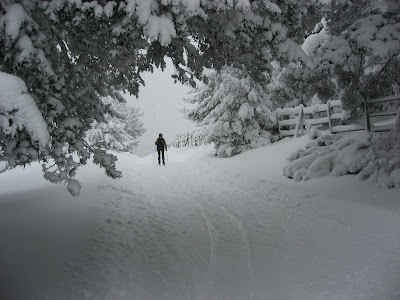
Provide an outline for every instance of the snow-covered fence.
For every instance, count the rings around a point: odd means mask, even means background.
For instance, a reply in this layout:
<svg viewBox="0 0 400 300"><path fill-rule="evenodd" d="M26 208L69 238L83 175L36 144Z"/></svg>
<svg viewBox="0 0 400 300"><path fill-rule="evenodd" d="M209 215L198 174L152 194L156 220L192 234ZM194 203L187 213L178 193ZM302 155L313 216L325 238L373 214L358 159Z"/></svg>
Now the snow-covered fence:
<svg viewBox="0 0 400 300"><path fill-rule="evenodd" d="M366 125L365 129L371 134L375 132L389 131L393 129L395 119L387 120L378 120L386 117L393 116L397 115L397 118L400 118L400 110L398 106L396 110L384 111L376 111L378 110L373 108L375 108L377 104L381 104L387 102L392 102L393 105L395 101L399 101L400 105L400 95L391 96L383 97L379 98L369 99L365 101L365 113ZM371 119L375 120L373 123Z"/></svg>
<svg viewBox="0 0 400 300"><path fill-rule="evenodd" d="M384 97L365 100L365 123L351 124L338 124L342 117L342 102L339 100L333 100L329 101L325 104L318 104L313 106L307 107L300 105L293 108L284 108L276 110L279 132L281 138L287 136L292 136L296 137L304 134L304 129L309 126L320 125L327 125L332 133L336 133L365 130L371 134L375 132L389 131L393 129L396 118L390 119L385 118L400 114L400 109L394 105L395 100L400 102L400 95ZM388 102L392 102L392 110L388 111L375 106ZM400 120L400 115L396 117Z"/></svg>
<svg viewBox="0 0 400 300"><path fill-rule="evenodd" d="M342 110L341 108L342 104L340 100L332 100L324 104L319 104L308 107L304 107L302 104L293 108L287 108L277 109L276 111L278 122L279 133L281 138L287 136L292 136L296 137L300 134L304 134L304 129L310 126L327 124L332 133L347 131L358 130L360 129L354 129L354 126L350 125L334 125L335 121L342 119Z"/></svg>
<svg viewBox="0 0 400 300"><path fill-rule="evenodd" d="M194 132L179 133L176 138L170 145L176 148L191 146L197 146L203 143L204 138L204 134L200 132L196 131L192 131Z"/></svg>

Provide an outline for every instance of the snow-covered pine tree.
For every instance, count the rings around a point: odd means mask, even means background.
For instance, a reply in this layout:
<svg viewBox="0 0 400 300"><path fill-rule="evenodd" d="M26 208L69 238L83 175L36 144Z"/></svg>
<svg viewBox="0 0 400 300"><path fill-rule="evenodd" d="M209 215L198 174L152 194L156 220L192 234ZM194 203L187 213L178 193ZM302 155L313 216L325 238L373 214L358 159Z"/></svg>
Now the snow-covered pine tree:
<svg viewBox="0 0 400 300"><path fill-rule="evenodd" d="M139 109L120 102L110 97L106 97L102 100L106 105L110 105L110 112L105 115L105 122L94 121L86 134L86 139L90 145L98 145L104 148L119 151L132 152L133 148L137 145L137 139L145 130L142 123L139 119L140 116Z"/></svg>
<svg viewBox="0 0 400 300"><path fill-rule="evenodd" d="M309 105L313 105L315 101L325 102L330 99L337 96L337 89L334 81L327 70L321 69L315 64L315 58L321 48L329 38L328 32L328 27L324 17L314 27L303 42L301 46L309 59L309 63L293 62L283 65L276 63L268 87L270 91L270 100L282 107L287 106L295 106L300 104ZM320 8L321 11L327 10L326 9Z"/></svg>
<svg viewBox="0 0 400 300"><path fill-rule="evenodd" d="M292 107L301 104L303 104L307 106L317 104L313 102L324 103L336 95L336 87L334 83L328 75L326 71L320 70L314 67L310 67L300 63L291 63L283 67L277 66L271 78L271 82L267 86L270 91L269 100L281 107L290 106Z"/></svg>
<svg viewBox="0 0 400 300"><path fill-rule="evenodd" d="M316 58L316 63L320 70L328 70L331 77L336 79L344 106L354 114L358 111L362 112L363 103L366 98L395 94L399 86L398 71L400 48L400 2L389 0L371 1L361 0L348 2L344 5L339 1L332 1L332 15L328 24L332 35L329 41L323 45L319 54Z"/></svg>
<svg viewBox="0 0 400 300"><path fill-rule="evenodd" d="M140 74L144 71L152 70L154 66L165 68L164 56L170 57L176 69L178 81L194 83L193 77L201 78L203 67L219 69L228 64L246 67L252 79L262 78L262 73L270 69L270 61L275 57L282 59L295 59L301 57L303 53L292 39L287 36L288 31L284 23L288 19L299 21L306 12L306 1L281 0L276 2L261 0L226 1L222 0L189 1L185 0L101 0L97 1L75 0L2 0L0 4L0 73L12 89L1 89L0 121L0 160L7 162L10 167L29 164L34 161L43 161L44 177L52 182L64 182L71 193L75 195L79 194L80 184L73 178L78 167L85 164L89 158L106 170L106 174L114 178L122 176L115 168L116 157L106 153L105 149L95 147L85 142L85 133L94 121L103 121L107 108L100 99L106 96L118 97L115 91L124 90L136 95L143 81ZM36 125L32 127L27 114L27 106L34 112Z"/></svg>
<svg viewBox="0 0 400 300"><path fill-rule="evenodd" d="M239 153L245 149L259 147L270 143L271 134L269 130L276 125L276 118L274 113L272 113L272 103L267 100L268 93L263 86L253 80L246 72L230 66L225 66L220 72L214 71L206 71L207 83L196 88L194 96L188 99L189 102L197 104L193 109L188 112L188 117L192 120L197 122L200 126L205 127L206 143L214 143L217 155L223 155L230 156Z"/></svg>

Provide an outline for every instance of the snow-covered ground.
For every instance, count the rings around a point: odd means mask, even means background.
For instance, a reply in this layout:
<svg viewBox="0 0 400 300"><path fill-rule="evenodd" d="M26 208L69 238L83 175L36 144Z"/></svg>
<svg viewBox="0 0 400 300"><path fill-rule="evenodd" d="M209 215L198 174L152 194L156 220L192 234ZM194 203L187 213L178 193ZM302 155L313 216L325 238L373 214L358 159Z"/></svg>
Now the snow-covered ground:
<svg viewBox="0 0 400 300"><path fill-rule="evenodd" d="M15 169L0 175L0 299L183 299L280 299L284 300L343 299L400 299L400 193L398 189L388 190L377 188L375 184L360 181L351 176L335 177L329 176L304 182L295 182L282 176L282 168L291 153L310 141L305 137L297 139L288 138L269 146L249 151L228 159L214 157L212 148L204 146L186 149L170 149L166 168L153 164L153 155L142 158L129 154L119 154L118 168L124 172L124 178L117 180L108 179L101 170L92 165L82 169L78 176L84 187L79 198L71 198L64 186L48 184L42 178L40 167L36 165L23 170Z"/></svg>

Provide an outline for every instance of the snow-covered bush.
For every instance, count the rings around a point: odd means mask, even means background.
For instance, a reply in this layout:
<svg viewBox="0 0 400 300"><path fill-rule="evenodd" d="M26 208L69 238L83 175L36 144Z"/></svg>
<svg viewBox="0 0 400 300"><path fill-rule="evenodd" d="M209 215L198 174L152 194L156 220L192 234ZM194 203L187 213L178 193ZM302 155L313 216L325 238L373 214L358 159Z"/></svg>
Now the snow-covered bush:
<svg viewBox="0 0 400 300"><path fill-rule="evenodd" d="M292 154L289 158L289 163L284 167L283 172L286 177L292 178L296 181L305 181L313 178L325 176L329 174L336 176L340 176L348 174L357 174L357 178L364 180L368 179L377 183L378 187L389 188L400 188L400 135L392 133L388 134L377 135L370 142L364 133L357 133L349 136L324 135L309 143L304 150L300 150Z"/></svg>
<svg viewBox="0 0 400 300"><path fill-rule="evenodd" d="M105 104L110 105L111 111L105 115L105 122L100 122L94 121L91 127L92 128L87 131L86 138L90 145L98 145L107 149L119 151L127 151L131 152L137 144L137 138L145 131L142 124L139 119L140 115L139 110L124 103L122 103L110 97L106 97L103 101Z"/></svg>
<svg viewBox="0 0 400 300"><path fill-rule="evenodd" d="M271 111L272 103L267 100L267 92L262 85L256 83L251 77L241 70L231 67L226 66L220 72L210 71L207 75L207 83L195 90L195 94L189 101L197 106L188 112L188 117L193 120L199 123L199 125L205 127L206 143L214 143L217 155L223 155L230 156L239 153L245 149L250 148L256 148L270 143L270 130L275 126L277 122L275 114Z"/></svg>

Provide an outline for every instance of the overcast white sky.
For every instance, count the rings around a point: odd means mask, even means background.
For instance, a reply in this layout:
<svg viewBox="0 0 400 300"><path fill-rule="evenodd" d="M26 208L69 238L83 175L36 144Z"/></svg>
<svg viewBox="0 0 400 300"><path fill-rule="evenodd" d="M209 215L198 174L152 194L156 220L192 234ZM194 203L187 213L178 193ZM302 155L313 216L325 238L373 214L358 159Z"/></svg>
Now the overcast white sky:
<svg viewBox="0 0 400 300"><path fill-rule="evenodd" d="M184 118L180 110L184 107L188 107L190 104L184 102L183 100L191 89L185 86L180 83L174 84L174 80L170 77L173 73L173 68L170 63L164 72L157 68L153 73L147 73L142 76L147 86L141 87L138 100L135 96L125 95L129 105L140 108L143 113L141 119L147 131L140 137L139 145L134 149L134 153L140 156L144 156L153 153L155 149L154 143L159 133L162 133L167 143L171 142L175 137L178 132L185 132L194 128L196 124Z"/></svg>

